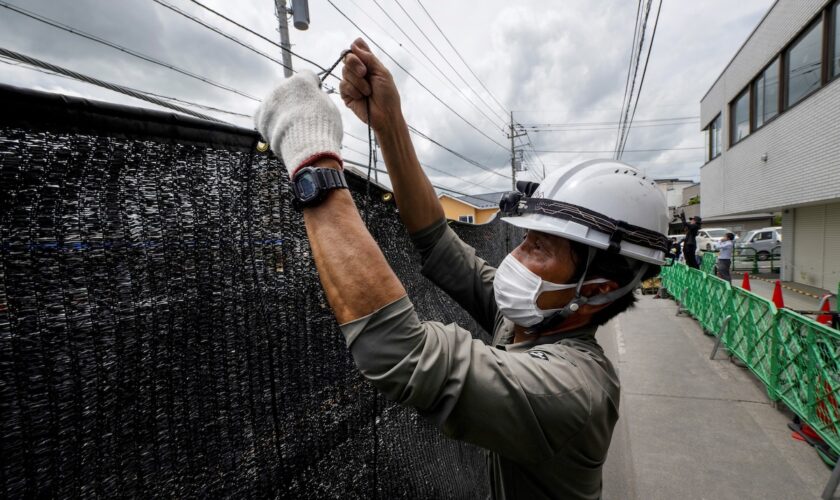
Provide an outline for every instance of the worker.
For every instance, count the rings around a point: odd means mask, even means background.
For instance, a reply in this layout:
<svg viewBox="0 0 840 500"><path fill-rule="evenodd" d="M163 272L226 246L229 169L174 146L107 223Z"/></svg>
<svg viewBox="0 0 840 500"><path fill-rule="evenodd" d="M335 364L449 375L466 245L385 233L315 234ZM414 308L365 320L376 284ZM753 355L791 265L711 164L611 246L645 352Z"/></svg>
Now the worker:
<svg viewBox="0 0 840 500"><path fill-rule="evenodd" d="M380 144L402 220L422 258L422 273L444 290L494 337L489 346L458 325L420 320L404 288L366 228L343 179L341 152L342 118L312 73L303 71L280 84L262 103L255 117L258 129L282 158L290 175L323 287L358 369L389 399L418 410L450 437L487 448L491 498L546 498L595 499L601 497L602 469L618 414L620 389L616 371L595 338L597 327L633 304L633 290L643 278L655 276L667 250L665 198L638 170L616 161L593 161L554 171L532 192L506 195L505 207L512 215L503 220L527 230L522 242L494 269L450 230L435 191L420 167L401 108L399 95L392 76L360 38L345 57L339 93L348 109L372 127Z"/></svg>
<svg viewBox="0 0 840 500"><path fill-rule="evenodd" d="M685 237L683 241L683 253L686 264L690 267L697 269L699 269L699 263L697 259L697 250L696 237L702 225L702 220L700 216L694 216L689 218L688 222L686 221L684 212L680 212L680 216L685 232Z"/></svg>

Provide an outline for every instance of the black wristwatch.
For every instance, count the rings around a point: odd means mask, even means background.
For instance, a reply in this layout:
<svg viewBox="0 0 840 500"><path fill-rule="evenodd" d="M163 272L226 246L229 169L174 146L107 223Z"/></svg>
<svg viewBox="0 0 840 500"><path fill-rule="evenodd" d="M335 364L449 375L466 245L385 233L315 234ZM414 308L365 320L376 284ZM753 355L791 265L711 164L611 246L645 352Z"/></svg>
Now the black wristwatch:
<svg viewBox="0 0 840 500"><path fill-rule="evenodd" d="M294 196L293 205L299 209L315 206L323 201L332 189L349 188L342 171L332 168L307 166L300 169L295 175L292 184Z"/></svg>

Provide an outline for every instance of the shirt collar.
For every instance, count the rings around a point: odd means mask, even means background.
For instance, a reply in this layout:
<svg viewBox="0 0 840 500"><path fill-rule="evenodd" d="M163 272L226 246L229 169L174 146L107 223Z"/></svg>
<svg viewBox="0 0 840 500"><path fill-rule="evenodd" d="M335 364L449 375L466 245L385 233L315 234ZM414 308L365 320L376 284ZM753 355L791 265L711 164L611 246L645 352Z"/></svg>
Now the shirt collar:
<svg viewBox="0 0 840 500"><path fill-rule="evenodd" d="M512 344L514 336L513 333L513 323L506 319L504 321L504 327L495 340L496 347L503 349L509 352L524 352L534 347L542 345L557 343L564 340L594 340L597 326L589 325L567 332L544 336L534 336L533 339L514 344Z"/></svg>

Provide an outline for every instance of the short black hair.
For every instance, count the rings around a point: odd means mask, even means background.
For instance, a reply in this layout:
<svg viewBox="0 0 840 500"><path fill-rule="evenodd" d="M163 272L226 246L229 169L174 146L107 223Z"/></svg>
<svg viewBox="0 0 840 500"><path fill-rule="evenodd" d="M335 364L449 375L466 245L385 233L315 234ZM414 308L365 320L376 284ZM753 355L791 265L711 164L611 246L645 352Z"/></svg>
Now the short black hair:
<svg viewBox="0 0 840 500"><path fill-rule="evenodd" d="M639 261L629 259L621 255L607 252L603 250L597 250L587 272L587 279L599 277L615 281L621 287L631 282L638 271ZM590 324L594 326L601 326L617 315L632 307L637 302L633 290L618 298L601 310L592 315ZM573 258L576 268L574 282L578 281L583 273L590 246L570 240ZM657 276L660 272L660 266L651 264L641 278L645 280Z"/></svg>

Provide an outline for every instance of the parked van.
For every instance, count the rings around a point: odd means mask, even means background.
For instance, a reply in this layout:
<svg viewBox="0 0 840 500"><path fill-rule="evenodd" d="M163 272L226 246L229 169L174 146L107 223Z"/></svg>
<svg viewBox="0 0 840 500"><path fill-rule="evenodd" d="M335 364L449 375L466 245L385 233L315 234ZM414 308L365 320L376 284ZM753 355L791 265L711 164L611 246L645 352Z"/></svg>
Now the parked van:
<svg viewBox="0 0 840 500"><path fill-rule="evenodd" d="M751 231L747 233L737 246L738 249L753 249L756 253L758 260L764 261L768 259L774 248L781 245L782 238L781 231L782 227L767 227L760 229Z"/></svg>

